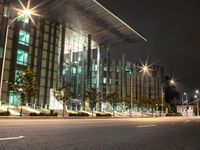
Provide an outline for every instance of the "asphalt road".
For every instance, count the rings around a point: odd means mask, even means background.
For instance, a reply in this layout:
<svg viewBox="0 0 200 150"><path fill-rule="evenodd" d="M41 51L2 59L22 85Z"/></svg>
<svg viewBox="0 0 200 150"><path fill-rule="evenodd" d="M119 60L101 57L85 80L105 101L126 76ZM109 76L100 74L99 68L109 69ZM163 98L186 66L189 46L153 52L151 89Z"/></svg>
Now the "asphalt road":
<svg viewBox="0 0 200 150"><path fill-rule="evenodd" d="M0 119L0 150L200 150L200 118L143 118L137 119L132 119L50 119L40 119L36 120L30 119Z"/></svg>

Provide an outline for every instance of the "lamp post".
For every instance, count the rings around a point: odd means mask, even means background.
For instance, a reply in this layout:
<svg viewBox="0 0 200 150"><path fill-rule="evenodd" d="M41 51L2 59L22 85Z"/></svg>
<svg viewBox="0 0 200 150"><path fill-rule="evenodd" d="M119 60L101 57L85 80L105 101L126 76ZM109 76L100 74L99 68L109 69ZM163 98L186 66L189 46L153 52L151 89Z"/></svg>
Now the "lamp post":
<svg viewBox="0 0 200 150"><path fill-rule="evenodd" d="M197 111L197 116L199 116L199 99L198 98L199 90L196 90L195 93L196 93L195 97L197 100L197 105L196 103Z"/></svg>
<svg viewBox="0 0 200 150"><path fill-rule="evenodd" d="M163 116L164 112L164 84L166 84L166 82L162 82L164 83L161 83L161 108L162 106L161 110L162 108L161 112L161 116ZM172 79L169 81L170 85L174 85L175 84L175 80L173 79Z"/></svg>
<svg viewBox="0 0 200 150"><path fill-rule="evenodd" d="M188 116L188 99L187 94L188 93L184 92L184 96L186 97L187 108L186 109L186 116Z"/></svg>
<svg viewBox="0 0 200 150"><path fill-rule="evenodd" d="M132 111L133 103L133 72L134 74L133 68L134 68L132 65L131 69L130 67L128 72L130 73L130 79L131 77L130 82L131 82L130 89L131 93L130 91L131 99L131 117L132 115L133 109ZM137 74L142 72L144 74L149 74L150 68L151 67L146 64L142 64L140 68L139 66L140 70L135 73L135 75L139 75Z"/></svg>
<svg viewBox="0 0 200 150"><path fill-rule="evenodd" d="M5 39L4 46L4 50L2 62L1 72L0 87L0 100L1 102L2 94L2 90L3 78L5 65L5 61L7 49L8 34L10 26L15 22L15 19L16 21L18 17L22 16L30 18L32 20L33 20L31 16L32 15L36 16L40 16L40 15L34 12L34 10L35 8L30 9L29 6L30 8L30 0L27 3L27 7L24 6L20 0L18 0L20 4L22 7L22 9L14 9L21 14L18 15L18 16L12 19L9 19L8 17L8 23L6 29Z"/></svg>

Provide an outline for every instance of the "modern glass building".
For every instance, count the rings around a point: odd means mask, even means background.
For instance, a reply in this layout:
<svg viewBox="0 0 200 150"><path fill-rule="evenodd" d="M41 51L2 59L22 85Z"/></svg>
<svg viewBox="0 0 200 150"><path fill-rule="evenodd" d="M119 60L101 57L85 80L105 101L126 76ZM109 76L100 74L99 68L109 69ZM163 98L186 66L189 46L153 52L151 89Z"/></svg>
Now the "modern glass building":
<svg viewBox="0 0 200 150"><path fill-rule="evenodd" d="M155 66L154 71L150 77L142 77L138 74L134 74L134 71L137 71L137 63L124 61L126 59L118 60L110 60L109 53L109 49L113 46L123 43L134 43L147 40L143 37L132 28L95 0L47 0L43 1L35 0L30 5L37 6L38 13L43 17L33 17L34 23L28 18L24 16L19 17L10 27L9 31L6 58L3 80L2 99L12 104L18 104L19 100L13 91L9 91L7 82L14 82L19 71L25 69L33 70L37 76L37 83L39 86L39 91L33 99L28 103L43 104L48 104L50 96L50 89L60 86L68 86L74 98L83 99L86 89L91 88L95 88L102 92L102 96L114 92L118 92L120 99L130 92L130 78L133 77L133 92L136 98L141 97L145 97L153 99L160 97L161 80L163 75L163 68ZM19 7L18 3L11 0L0 0L0 55L0 66L2 66L2 58L4 50L5 36L6 28L10 19L15 17L19 14L12 7ZM107 58L102 58L101 55L103 49L107 51ZM128 68L132 70L134 75L131 76ZM28 1L21 1L25 3Z"/></svg>

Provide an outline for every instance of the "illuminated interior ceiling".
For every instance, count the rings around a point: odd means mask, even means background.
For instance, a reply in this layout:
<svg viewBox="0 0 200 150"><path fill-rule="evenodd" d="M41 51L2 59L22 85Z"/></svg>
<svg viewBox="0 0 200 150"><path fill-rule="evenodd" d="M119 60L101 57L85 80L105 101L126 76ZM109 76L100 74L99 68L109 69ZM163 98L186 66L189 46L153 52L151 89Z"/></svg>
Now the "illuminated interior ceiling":
<svg viewBox="0 0 200 150"><path fill-rule="evenodd" d="M95 0L42 0L44 1L38 0L32 0L33 5L41 5L38 8L38 12L42 14L45 17L58 22L67 26L75 30L84 34L91 34L93 40L100 44L103 44L111 46L124 42L133 43L141 41L145 41L147 40L125 23L116 16Z"/></svg>

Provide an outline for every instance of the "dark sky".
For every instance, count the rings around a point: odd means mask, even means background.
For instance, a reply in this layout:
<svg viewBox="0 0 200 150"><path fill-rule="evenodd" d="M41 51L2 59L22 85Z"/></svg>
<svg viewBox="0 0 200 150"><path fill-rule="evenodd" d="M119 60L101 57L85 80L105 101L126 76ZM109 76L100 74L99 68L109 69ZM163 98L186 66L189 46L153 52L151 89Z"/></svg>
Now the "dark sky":
<svg viewBox="0 0 200 150"><path fill-rule="evenodd" d="M126 54L128 60L136 60L140 59L144 61L149 57L149 63L154 63L154 61L156 65L161 65L165 67L166 73L173 76L174 75L177 81L177 86L181 91L188 90L192 90L199 87L200 83L200 0L100 0L106 7L132 27L146 38L148 39L148 42L144 42L135 44L124 45L116 47L111 51L115 51L115 53L112 53L112 57L116 57L120 58L122 53Z"/></svg>

